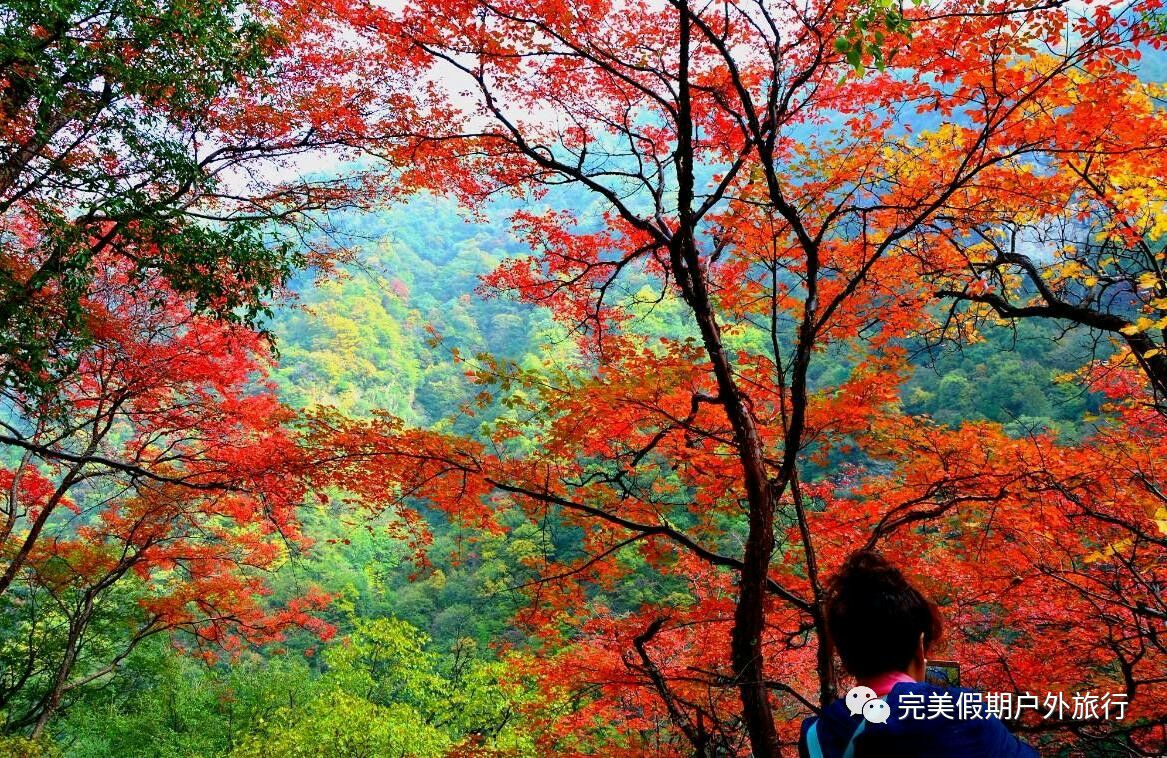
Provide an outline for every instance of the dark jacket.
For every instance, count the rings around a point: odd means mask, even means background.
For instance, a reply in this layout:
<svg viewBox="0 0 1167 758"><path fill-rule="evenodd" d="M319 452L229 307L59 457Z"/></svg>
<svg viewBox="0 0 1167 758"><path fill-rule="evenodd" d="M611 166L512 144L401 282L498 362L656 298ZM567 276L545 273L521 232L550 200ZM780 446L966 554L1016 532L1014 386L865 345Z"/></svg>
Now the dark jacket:
<svg viewBox="0 0 1167 758"><path fill-rule="evenodd" d="M1036 757L1038 752L1011 734L999 718L900 718L906 714L919 713L911 708L905 710L900 707L900 699L906 692L923 697L926 704L931 694L948 693L955 701L961 692L972 692L956 688L940 688L926 683L900 682L883 698L890 707L890 717L886 723L867 723L855 741L854 758L870 758L874 756L891 756L906 758L938 756L942 758ZM853 734L865 718L851 715L844 700L840 699L826 708L820 717L812 717L803 722L799 750L802 758L813 758L807 744L807 733L813 723L819 722L816 732L824 758L842 758Z"/></svg>

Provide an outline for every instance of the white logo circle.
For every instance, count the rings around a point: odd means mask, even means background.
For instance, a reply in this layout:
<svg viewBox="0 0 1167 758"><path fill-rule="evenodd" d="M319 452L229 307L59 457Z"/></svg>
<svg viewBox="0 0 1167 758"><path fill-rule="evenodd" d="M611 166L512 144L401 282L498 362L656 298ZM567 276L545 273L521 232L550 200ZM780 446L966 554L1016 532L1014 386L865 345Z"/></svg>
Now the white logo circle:
<svg viewBox="0 0 1167 758"><path fill-rule="evenodd" d="M868 701L863 708L863 716L868 722L881 724L887 722L890 716L890 706L882 699L877 698Z"/></svg>
<svg viewBox="0 0 1167 758"><path fill-rule="evenodd" d="M864 707L867 702L876 698L876 694L874 690L865 686L857 686L848 691L845 700L848 708L852 716L859 715L863 712Z"/></svg>

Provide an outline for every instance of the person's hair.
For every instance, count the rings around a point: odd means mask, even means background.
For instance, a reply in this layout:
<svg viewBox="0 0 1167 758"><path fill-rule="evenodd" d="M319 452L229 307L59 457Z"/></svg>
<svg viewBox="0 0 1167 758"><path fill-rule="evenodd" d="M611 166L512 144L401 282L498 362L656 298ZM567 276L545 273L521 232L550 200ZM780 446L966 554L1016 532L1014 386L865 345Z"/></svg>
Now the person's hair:
<svg viewBox="0 0 1167 758"><path fill-rule="evenodd" d="M861 550L852 554L830 581L826 602L826 618L828 634L846 669L855 677L868 677L888 672L905 670L915 657L921 634L924 634L924 646L927 651L941 636L942 626L938 609L889 562L877 552Z"/></svg>

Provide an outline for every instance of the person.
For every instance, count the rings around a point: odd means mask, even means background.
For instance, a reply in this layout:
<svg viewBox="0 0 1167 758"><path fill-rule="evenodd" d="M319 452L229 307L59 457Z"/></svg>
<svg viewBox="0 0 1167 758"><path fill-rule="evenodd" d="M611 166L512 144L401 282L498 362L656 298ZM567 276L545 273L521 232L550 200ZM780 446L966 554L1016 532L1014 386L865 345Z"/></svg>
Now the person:
<svg viewBox="0 0 1167 758"><path fill-rule="evenodd" d="M970 705L963 714L943 704L960 702L961 693L977 694L970 690L938 687L925 682L926 655L943 634L939 610L887 560L873 551L859 551L851 555L830 582L825 607L828 636L848 672L857 680L855 689L803 723L799 747L802 758L863 758L873 756L967 758L1037 756L1037 751L1010 733L999 719L986 714ZM971 704L979 701L975 696L964 701ZM866 714L862 707L870 700Z"/></svg>

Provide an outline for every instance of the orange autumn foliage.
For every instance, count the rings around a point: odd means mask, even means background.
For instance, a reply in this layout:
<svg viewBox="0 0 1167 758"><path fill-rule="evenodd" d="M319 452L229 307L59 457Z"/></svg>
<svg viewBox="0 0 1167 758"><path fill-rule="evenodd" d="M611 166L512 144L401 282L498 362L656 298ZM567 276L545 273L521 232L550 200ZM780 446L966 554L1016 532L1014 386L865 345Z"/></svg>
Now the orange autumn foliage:
<svg viewBox="0 0 1167 758"><path fill-rule="evenodd" d="M824 641L824 578L859 546L885 550L938 599L949 624L949 653L965 662L969 684L992 691L1115 691L1131 699L1124 723L1023 724L1043 746L1081 749L1105 739L1150 752L1164 741L1166 682L1163 417L1150 315L1092 314L1064 307L1064 293L1106 282L1085 268L1028 277L1017 245L1052 235L1002 235L1002 229L1046 229L1069 212L1096 216L1098 228L1066 235L1075 258L1130 254L1158 239L1132 186L1162 202L1163 119L1132 70L1142 52L1161 48L1157 2L1095 2L1082 10L1061 4L931 2L909 12L910 36L888 27L889 70L861 75L833 43L867 7L853 2L715 4L466 0L452 3L359 4L359 34L393 71L415 73L397 102L419 119L392 147L411 184L455 193L472 206L503 190L531 201L513 221L534 252L489 276L488 288L548 308L576 344L575 362L545 372L483 357L468 363L468 375L508 410L475 441L407 427L388 417L357 423L320 414L309 429L316 445L342 451L328 477L371 503L409 513L421 501L479 529L503 529L499 514L519 509L531 523L570 529L584 558L546 566L521 621L543 645L538 670L550 698L573 697L574 708L545 725L545 749L572 755L602 741L606 752L778 755L793 746L801 718L837 696L843 679ZM953 428L902 412L899 389L912 370L905 346L918 337L974 339L980 313L968 305L990 305L1001 318L1049 317L1117 336L1124 349L1070 381L1113 395L1112 405L1087 438L1071 444L1043 431L1015 437L989 422ZM682 313L689 339L653 334L646 315L657 305ZM667 602L601 603L641 580L669 590ZM559 183L588 192L596 203L581 217L556 204ZM825 380L812 371L828 353L849 370ZM1095 190L1101 170L1123 197ZM1148 312L1167 304L1149 296L1135 306Z"/></svg>

